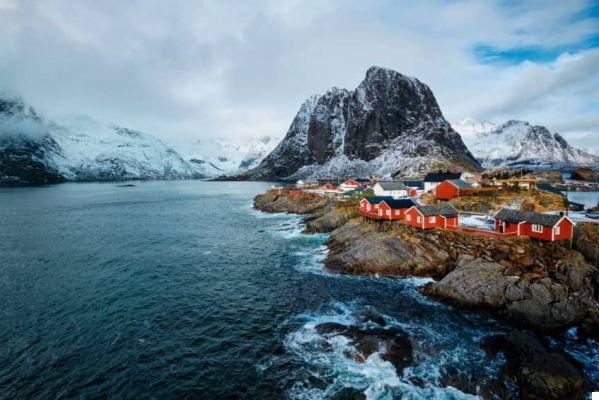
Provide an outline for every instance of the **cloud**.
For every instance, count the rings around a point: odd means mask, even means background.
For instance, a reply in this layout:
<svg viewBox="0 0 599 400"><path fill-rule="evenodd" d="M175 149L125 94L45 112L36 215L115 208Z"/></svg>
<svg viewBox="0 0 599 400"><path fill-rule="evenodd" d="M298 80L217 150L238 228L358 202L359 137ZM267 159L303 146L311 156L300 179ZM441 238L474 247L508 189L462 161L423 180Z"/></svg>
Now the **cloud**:
<svg viewBox="0 0 599 400"><path fill-rule="evenodd" d="M597 49L579 44L598 32L597 19L587 13L590 4L584 1L526 2L497 2L428 0L420 2L383 0L371 2L334 0L324 1L203 1L195 2L58 0L17 2L0 0L0 88L20 95L50 116L78 113L153 133L170 143L184 147L190 141L207 137L232 138L283 136L303 99L334 86L353 88L359 83L369 65L382 65L419 78L431 87L450 122L468 116L500 122L509 118L532 119L575 139L585 132L591 141L599 142L595 115L590 108L597 97ZM508 53L517 48L564 49L556 58L541 61L491 62L477 58L476 45Z"/></svg>

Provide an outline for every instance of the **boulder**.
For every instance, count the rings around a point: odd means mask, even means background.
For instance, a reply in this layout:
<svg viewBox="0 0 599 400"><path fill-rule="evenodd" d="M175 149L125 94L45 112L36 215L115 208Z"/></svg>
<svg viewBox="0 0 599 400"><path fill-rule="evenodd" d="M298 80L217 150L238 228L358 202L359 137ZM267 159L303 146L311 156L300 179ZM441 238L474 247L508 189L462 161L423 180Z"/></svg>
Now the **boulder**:
<svg viewBox="0 0 599 400"><path fill-rule="evenodd" d="M506 356L510 373L515 377L519 390L520 398L524 400L579 399L585 399L588 387L583 373L573 360L565 354L551 349L532 335L520 332L510 332L506 338Z"/></svg>
<svg viewBox="0 0 599 400"><path fill-rule="evenodd" d="M514 323L545 331L563 329L576 324L583 324L589 327L585 330L591 332L591 326L596 326L596 317L599 313L599 303L593 298L594 292L593 287L590 283L590 276L596 270L584 262L580 264L571 263L571 268L577 268L570 286L558 283L534 273L523 274L524 279L507 274L503 266L499 264L468 259L459 259L457 267L440 281L427 285L424 290L426 294L448 301L456 305L471 308L485 308L496 312Z"/></svg>

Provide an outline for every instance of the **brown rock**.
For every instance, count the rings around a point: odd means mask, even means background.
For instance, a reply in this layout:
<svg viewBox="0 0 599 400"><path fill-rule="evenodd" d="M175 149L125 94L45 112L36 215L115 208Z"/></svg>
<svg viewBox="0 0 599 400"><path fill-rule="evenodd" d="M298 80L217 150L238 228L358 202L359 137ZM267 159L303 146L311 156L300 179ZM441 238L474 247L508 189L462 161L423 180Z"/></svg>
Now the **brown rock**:
<svg viewBox="0 0 599 400"><path fill-rule="evenodd" d="M510 247L504 244L499 244L494 247L499 251L503 253L509 253L510 251Z"/></svg>
<svg viewBox="0 0 599 400"><path fill-rule="evenodd" d="M518 260L519 264L525 267L529 267L533 265L535 260L530 256L524 256Z"/></svg>

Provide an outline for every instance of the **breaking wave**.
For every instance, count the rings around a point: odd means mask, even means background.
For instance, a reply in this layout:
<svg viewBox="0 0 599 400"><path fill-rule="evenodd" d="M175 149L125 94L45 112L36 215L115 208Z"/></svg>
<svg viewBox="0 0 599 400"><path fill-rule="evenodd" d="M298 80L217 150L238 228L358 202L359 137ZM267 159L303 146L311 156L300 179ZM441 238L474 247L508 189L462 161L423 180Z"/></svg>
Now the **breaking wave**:
<svg viewBox="0 0 599 400"><path fill-rule="evenodd" d="M285 354L270 359L258 366L262 373L270 373L294 366L291 374L279 377L285 382L287 396L293 399L321 399L340 398L361 393L368 399L388 399L395 398L418 399L474 399L483 386L491 383L488 377L497 376L503 359L489 359L480 346L481 339L489 333L470 328L465 331L457 331L451 327L444 328L441 324L424 324L420 321L403 321L389 315L378 313L376 308L355 301L350 303L333 302L324 310L318 312L298 315L284 323L282 330L287 331L283 339ZM399 328L408 334L413 347L414 363L406 368L398 375L394 366L382 358L380 349L363 360L348 356L357 352L353 340L341 333L322 332L317 327L324 324L337 324L358 329L380 328L382 323L385 329ZM377 323L364 317L368 312L380 316ZM472 390L473 394L457 388L460 384ZM469 382L477 382L479 386L469 386Z"/></svg>

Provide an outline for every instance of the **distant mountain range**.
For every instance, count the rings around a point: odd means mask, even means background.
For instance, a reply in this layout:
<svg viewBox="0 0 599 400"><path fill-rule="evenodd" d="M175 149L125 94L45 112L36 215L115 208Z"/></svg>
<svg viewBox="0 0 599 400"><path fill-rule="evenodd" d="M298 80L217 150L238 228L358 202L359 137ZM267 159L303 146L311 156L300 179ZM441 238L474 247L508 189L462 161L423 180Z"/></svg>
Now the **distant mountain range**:
<svg viewBox="0 0 599 400"><path fill-rule="evenodd" d="M199 139L192 142L187 151L190 155L189 160L207 176L214 177L225 174L240 173L255 167L270 153L277 144L278 141L268 136L239 140L211 139Z"/></svg>
<svg viewBox="0 0 599 400"><path fill-rule="evenodd" d="M111 124L104 124L87 117L70 117L55 121L45 119L31 106L19 99L0 98L0 184L39 184L72 181L128 180L135 179L199 179L240 172L256 166L275 145L269 137L232 143L220 140L195 142L191 148L195 155L186 159L176 150L149 134Z"/></svg>
<svg viewBox="0 0 599 400"><path fill-rule="evenodd" d="M532 125L525 121L512 120L500 125L497 125L487 121L479 122L471 118L467 118L453 125L462 136L464 141L472 153L485 168L500 167L543 169L570 169L580 167L586 167L599 168L599 157L570 146L562 136L557 133L551 133L543 126Z"/></svg>
<svg viewBox="0 0 599 400"><path fill-rule="evenodd" d="M151 135L112 124L104 124L87 117L70 117L55 121L44 119L33 107L18 99L0 98L0 184L38 184L71 181L150 179L198 179L224 176L228 179L251 180L288 180L342 176L364 176L374 174L385 176L415 176L440 169L459 170L476 170L498 166L540 169L570 169L580 167L599 168L599 157L570 146L561 135L523 121L510 121L500 125L468 118L451 126L444 118L431 90L418 80L385 68L373 67L367 71L365 78L355 90L333 88L320 95L312 96L302 104L285 137L280 142L270 137L243 140L199 139L184 148L186 156Z"/></svg>
<svg viewBox="0 0 599 400"><path fill-rule="evenodd" d="M478 170L480 165L463 143L460 136L445 119L431 90L418 80L385 68L371 67L367 72L365 78L355 90L333 88L320 95L312 96L302 104L285 137L273 151L255 168L230 179L267 180L313 178L337 176L360 176L372 174L401 176L416 175L440 169Z"/></svg>

